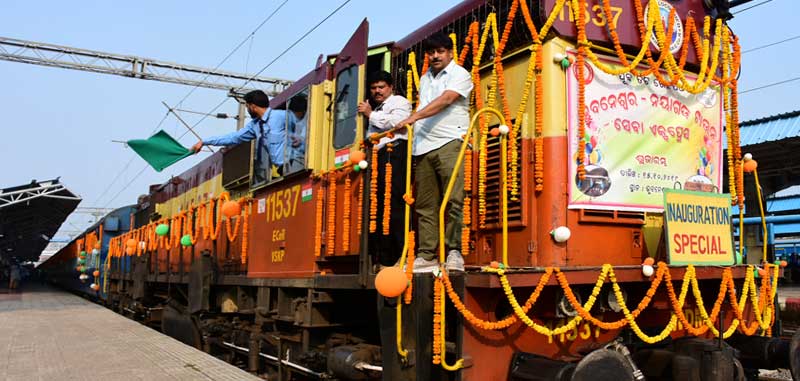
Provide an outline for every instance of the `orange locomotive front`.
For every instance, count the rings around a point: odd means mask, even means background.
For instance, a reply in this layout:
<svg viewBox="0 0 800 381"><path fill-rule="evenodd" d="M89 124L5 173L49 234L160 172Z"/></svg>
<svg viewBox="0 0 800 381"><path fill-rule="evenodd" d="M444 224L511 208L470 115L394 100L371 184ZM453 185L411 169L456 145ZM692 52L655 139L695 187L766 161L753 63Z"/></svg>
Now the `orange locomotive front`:
<svg viewBox="0 0 800 381"><path fill-rule="evenodd" d="M779 339L769 338L775 316L774 299L779 268L757 253L737 257L731 236L730 202L741 204L744 173L738 143L736 92L740 47L727 25L727 2L610 0L466 1L398 42L367 47L368 25L365 20L340 53L319 62L316 68L270 102L273 109L285 108L302 98L306 102L303 166L265 174L269 180L256 185L252 162L254 148L247 144L215 154L166 184L155 186L139 206L137 229L111 241L109 301L161 325L163 331L217 355L246 360L248 369L271 379L312 378L361 379L566 380L599 379L742 379L746 368L788 367L790 355ZM408 207L399 210L376 204L378 190L373 145L379 136L368 136L364 119L355 109L366 96L366 73L390 68L396 86L415 105L421 76L428 66L421 41L439 30L450 33L457 62L472 74L471 124L459 151L466 175L462 248L467 272L411 274L415 243L412 188L404 194ZM388 218L378 219L377 207L387 216L399 213L406 219L404 252L393 279L404 292L398 297L381 297L374 292L375 260L367 235L382 232ZM134 257L134 266L126 271L122 257ZM753 356L755 347L770 355Z"/></svg>

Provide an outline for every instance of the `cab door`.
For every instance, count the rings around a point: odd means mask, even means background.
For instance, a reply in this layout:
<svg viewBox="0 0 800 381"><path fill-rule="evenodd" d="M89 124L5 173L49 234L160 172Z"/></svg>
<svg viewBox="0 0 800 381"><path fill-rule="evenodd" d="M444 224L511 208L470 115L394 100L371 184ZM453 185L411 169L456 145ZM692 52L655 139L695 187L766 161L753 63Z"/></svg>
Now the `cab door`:
<svg viewBox="0 0 800 381"><path fill-rule="evenodd" d="M346 148L356 149L363 138L364 120L357 112L358 102L365 99L365 87L368 35L368 21L364 19L343 49L335 58L333 70L335 88L333 110L333 138L331 142L332 149L331 154L333 155Z"/></svg>
<svg viewBox="0 0 800 381"><path fill-rule="evenodd" d="M332 114L331 137L328 148L328 158L332 168L339 169L328 173L325 188L327 209L323 247L322 251L326 257L336 256L357 255L360 251L360 236L361 230L357 223L362 220L357 214L363 210L359 205L364 199L358 194L366 171L355 172L349 169L342 169L348 162L353 152L363 150L361 145L365 132L364 118L358 113L357 106L359 102L366 99L365 87L368 43L368 21L364 19L341 51L334 59L332 76L334 87Z"/></svg>

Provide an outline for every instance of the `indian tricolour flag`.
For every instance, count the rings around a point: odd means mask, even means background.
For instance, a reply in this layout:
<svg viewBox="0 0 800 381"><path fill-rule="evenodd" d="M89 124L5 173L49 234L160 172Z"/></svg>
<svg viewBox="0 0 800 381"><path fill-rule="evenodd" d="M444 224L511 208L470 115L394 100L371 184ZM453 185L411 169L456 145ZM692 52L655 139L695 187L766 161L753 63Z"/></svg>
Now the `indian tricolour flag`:
<svg viewBox="0 0 800 381"><path fill-rule="evenodd" d="M302 202L306 202L311 200L313 195L312 186L311 182L310 181L308 182L302 186Z"/></svg>
<svg viewBox="0 0 800 381"><path fill-rule="evenodd" d="M335 159L334 163L336 168L338 168L344 165L349 159L349 153L350 153L349 149L346 149L338 151L335 154Z"/></svg>

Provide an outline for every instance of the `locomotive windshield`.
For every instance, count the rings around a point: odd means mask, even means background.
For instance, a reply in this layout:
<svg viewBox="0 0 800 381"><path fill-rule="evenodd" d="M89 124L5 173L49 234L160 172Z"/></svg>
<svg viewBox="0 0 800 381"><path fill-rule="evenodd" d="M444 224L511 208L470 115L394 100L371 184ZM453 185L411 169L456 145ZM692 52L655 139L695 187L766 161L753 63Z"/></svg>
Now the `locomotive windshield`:
<svg viewBox="0 0 800 381"><path fill-rule="evenodd" d="M336 96L335 109L334 132L334 148L339 149L352 144L355 139L357 127L356 119L358 115L357 111L358 95L358 65L353 65L339 73L336 80Z"/></svg>

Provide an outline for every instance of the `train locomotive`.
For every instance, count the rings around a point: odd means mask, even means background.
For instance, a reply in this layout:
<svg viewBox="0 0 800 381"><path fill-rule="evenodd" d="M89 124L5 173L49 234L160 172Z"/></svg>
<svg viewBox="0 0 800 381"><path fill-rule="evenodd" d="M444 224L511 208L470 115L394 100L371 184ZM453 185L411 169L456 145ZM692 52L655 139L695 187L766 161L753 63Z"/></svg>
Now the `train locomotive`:
<svg viewBox="0 0 800 381"><path fill-rule="evenodd" d="M759 368L790 368L796 376L800 338L781 339L776 324L776 285L782 269L759 252L740 256L731 239L730 204L741 204L750 160L739 151L736 89L740 59L739 41L727 25L728 1L600 0L465 1L397 42L368 46L368 21L362 22L340 53L320 60L312 70L271 101L271 108L286 108L299 96L308 100L305 167L255 182L254 146L248 142L214 154L165 183L151 186L135 205L106 218L125 222L111 235L108 222L96 225L42 266L54 280L180 340L269 379L410 380L742 380L754 377ZM465 273L412 274L415 241L412 188L407 189L404 211L375 203L377 187L373 141L355 107L366 97L366 74L378 70L388 70L414 105L421 75L428 69L421 41L440 30L451 35L456 60L473 75L472 122L463 142L459 162L466 171L462 252L466 262ZM400 295L383 296L375 290L376 271L368 234L381 233L390 213L403 214L406 224L402 264L393 270Z"/></svg>

